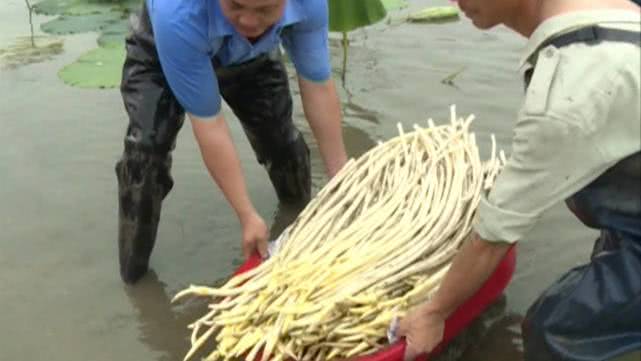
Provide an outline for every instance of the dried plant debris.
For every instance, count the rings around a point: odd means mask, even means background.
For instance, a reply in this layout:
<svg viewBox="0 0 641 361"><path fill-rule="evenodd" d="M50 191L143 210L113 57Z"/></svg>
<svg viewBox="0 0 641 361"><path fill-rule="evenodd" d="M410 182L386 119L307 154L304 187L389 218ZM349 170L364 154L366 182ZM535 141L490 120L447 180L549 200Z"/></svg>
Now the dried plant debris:
<svg viewBox="0 0 641 361"><path fill-rule="evenodd" d="M62 39L48 36L23 36L15 39L15 42L4 48L0 48L0 68L10 69L14 69L25 65L43 62L49 60L63 52L63 47L64 43Z"/></svg>

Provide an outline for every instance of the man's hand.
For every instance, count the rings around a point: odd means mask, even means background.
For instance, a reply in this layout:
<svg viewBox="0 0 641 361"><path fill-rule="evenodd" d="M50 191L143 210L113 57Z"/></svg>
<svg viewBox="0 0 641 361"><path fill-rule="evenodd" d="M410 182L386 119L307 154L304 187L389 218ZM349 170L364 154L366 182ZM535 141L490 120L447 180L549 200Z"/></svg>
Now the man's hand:
<svg viewBox="0 0 641 361"><path fill-rule="evenodd" d="M413 360L416 356L426 352L431 352L443 338L444 322L456 309L477 292L490 276L512 245L507 243L490 242L482 239L477 233L473 233L472 240L464 244L453 259L452 264L435 295L429 302L411 311L401 322L399 326L399 334L406 337L407 347L405 360Z"/></svg>
<svg viewBox="0 0 641 361"><path fill-rule="evenodd" d="M410 311L400 322L398 331L398 335L406 339L405 361L412 361L421 354L425 354L430 352L443 340L445 321L445 317L438 313L430 311L429 305L422 305Z"/></svg>
<svg viewBox="0 0 641 361"><path fill-rule="evenodd" d="M257 213L253 212L248 215L248 216L241 218L242 234L242 249L245 259L250 258L254 253L258 253L261 257L265 258L267 255L267 248L268 228L262 218Z"/></svg>
<svg viewBox="0 0 641 361"><path fill-rule="evenodd" d="M211 175L238 216L242 227L242 250L246 259L257 251L263 257L267 255L267 243L268 231L265 223L255 210L248 195L242 170L226 123L221 114L214 118L206 120L190 115L193 130L200 147L203 159Z"/></svg>

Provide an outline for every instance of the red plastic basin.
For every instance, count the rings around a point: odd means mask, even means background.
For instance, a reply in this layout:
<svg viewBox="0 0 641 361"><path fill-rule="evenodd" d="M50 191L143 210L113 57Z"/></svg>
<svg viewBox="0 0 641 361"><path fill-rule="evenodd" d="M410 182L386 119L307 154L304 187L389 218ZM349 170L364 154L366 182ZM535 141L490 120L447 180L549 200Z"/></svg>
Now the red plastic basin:
<svg viewBox="0 0 641 361"><path fill-rule="evenodd" d="M513 275L516 265L516 247L512 246L494 272L477 293L457 309L446 321L443 340L431 354L417 359L417 361L427 361L433 356L437 355L458 335L486 310L493 303L494 303L503 292L509 283ZM406 343L402 340L394 344L373 354L351 358L350 361L403 361ZM241 265L234 274L241 274L258 266L261 262L260 256L254 256Z"/></svg>

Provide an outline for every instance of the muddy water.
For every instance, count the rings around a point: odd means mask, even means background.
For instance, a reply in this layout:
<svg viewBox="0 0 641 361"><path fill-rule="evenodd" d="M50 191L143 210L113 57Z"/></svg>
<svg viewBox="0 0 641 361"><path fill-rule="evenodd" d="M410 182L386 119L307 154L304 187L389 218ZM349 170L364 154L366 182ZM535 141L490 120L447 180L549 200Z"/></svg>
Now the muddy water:
<svg viewBox="0 0 641 361"><path fill-rule="evenodd" d="M56 78L55 71L95 45L95 33L65 37L65 52L50 61L9 70L0 68L0 299L0 360L96 361L129 360L181 360L187 348L185 325L202 311L202 305L170 306L169 297L190 283L211 283L228 275L240 261L238 224L204 169L188 123L179 136L173 172L177 184L165 203L150 275L133 289L122 285L117 272L116 225L116 187L113 166L121 151L121 138L127 122L117 90L79 90L65 86ZM431 116L441 123L447 117L449 104L457 104L459 112L476 114L475 128L484 155L489 153L489 135L494 132L500 146L508 152L512 125L523 94L516 65L524 40L502 28L487 32L476 31L466 18L456 23L435 25L411 25L393 21L390 26L378 26L352 34L347 90L343 91L346 141L350 155L357 156L371 147L376 140L395 136L397 121L408 127ZM520 247L518 270L492 325L467 340L464 360L520 360L519 320L538 293L566 269L585 261L594 233L583 229L561 205L552 209ZM278 203L263 170L258 166L237 122L226 108L245 172L251 196L261 214L272 223L278 216ZM30 33L25 6L21 0L0 1L0 47ZM320 187L324 180L317 151L314 146L314 186ZM295 111L296 120L310 140L298 99ZM453 85L441 84L443 78L463 68ZM413 2L413 8L442 3L422 1ZM340 64L340 49L334 49L335 64ZM47 18L37 16L36 25Z"/></svg>

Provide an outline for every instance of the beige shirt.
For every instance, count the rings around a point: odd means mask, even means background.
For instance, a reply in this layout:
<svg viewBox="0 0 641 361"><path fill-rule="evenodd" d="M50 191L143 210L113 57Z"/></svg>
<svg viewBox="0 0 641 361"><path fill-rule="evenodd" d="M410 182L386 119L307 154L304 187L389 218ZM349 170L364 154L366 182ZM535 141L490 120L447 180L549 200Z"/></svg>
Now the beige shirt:
<svg viewBox="0 0 641 361"><path fill-rule="evenodd" d="M551 45L540 50L531 81L514 130L512 153L491 191L481 199L474 228L483 239L491 241L515 242L523 239L547 209L577 192L589 184L605 171L627 156L641 151L641 47L630 43L603 42L596 45L577 43L558 49ZM533 67L532 56L540 45L551 37L588 25L598 24L604 27L641 31L641 17L638 13L616 10L599 10L569 13L548 19L539 26L530 38L521 65L523 73Z"/></svg>

